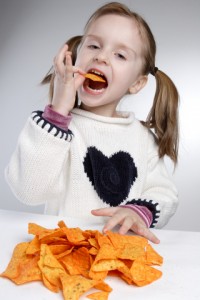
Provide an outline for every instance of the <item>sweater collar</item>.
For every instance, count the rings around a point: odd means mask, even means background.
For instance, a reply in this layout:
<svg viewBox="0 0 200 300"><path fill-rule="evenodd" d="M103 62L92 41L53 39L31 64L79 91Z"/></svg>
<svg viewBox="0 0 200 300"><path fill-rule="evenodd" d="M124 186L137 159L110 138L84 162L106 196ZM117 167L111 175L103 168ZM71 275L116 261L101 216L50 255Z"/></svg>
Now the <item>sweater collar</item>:
<svg viewBox="0 0 200 300"><path fill-rule="evenodd" d="M105 123L120 124L131 124L135 120L135 116L133 112L118 111L119 116L122 116L120 117L107 117L95 114L78 108L74 108L72 111L72 114L80 116L97 121Z"/></svg>

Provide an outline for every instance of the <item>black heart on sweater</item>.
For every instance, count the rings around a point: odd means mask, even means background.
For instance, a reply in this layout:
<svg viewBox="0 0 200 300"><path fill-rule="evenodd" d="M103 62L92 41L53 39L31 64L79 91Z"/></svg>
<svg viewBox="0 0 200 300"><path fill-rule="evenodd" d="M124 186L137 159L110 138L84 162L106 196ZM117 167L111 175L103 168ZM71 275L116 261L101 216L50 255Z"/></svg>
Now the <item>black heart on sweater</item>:
<svg viewBox="0 0 200 300"><path fill-rule="evenodd" d="M103 201L111 206L117 206L121 203L128 197L131 187L135 181L137 177L137 168L132 157L131 157L129 153L122 151L115 153L109 157L105 156L102 152L95 147L89 147L83 162L84 170L92 184L98 195Z"/></svg>

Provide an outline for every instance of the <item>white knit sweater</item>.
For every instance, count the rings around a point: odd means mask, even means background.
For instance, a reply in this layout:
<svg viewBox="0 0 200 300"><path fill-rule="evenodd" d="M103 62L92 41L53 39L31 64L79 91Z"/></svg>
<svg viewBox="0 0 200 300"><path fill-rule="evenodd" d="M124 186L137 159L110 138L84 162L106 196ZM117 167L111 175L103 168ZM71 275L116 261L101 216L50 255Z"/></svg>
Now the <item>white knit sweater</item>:
<svg viewBox="0 0 200 300"><path fill-rule="evenodd" d="M72 114L72 120L67 132L46 121L42 116L42 112L34 112L27 122L20 135L17 147L12 156L6 171L6 178L14 193L19 200L28 205L34 205L45 204L45 212L49 214L83 218L94 221L101 220L101 217L93 217L90 210L110 206L116 206L129 203L148 206L153 215L152 227L162 228L176 211L178 201L176 188L169 178L163 159L159 159L156 145L152 133L141 124L135 117L133 113L123 113L123 117L117 118L104 117L79 109L73 109Z"/></svg>

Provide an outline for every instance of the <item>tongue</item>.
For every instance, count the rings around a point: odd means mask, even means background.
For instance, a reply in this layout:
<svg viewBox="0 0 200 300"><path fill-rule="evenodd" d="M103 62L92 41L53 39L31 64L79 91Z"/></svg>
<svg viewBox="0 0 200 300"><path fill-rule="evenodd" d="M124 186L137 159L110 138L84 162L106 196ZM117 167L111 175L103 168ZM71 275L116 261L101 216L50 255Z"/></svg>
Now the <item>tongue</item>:
<svg viewBox="0 0 200 300"><path fill-rule="evenodd" d="M88 80L88 84L89 88L93 89L94 90L100 90L104 88L106 88L106 82L101 82L90 80Z"/></svg>

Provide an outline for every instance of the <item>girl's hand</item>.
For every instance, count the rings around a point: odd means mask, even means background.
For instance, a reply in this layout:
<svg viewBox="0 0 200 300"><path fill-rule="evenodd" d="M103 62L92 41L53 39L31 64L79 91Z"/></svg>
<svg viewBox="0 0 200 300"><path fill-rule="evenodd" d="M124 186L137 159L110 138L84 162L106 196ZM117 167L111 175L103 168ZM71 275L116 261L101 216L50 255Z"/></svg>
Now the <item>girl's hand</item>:
<svg viewBox="0 0 200 300"><path fill-rule="evenodd" d="M106 231L111 230L118 224L122 225L121 226L119 230L120 235L121 234L126 234L129 229L130 231L130 229L137 234L146 238L150 241L156 244L160 242L158 238L147 228L144 222L139 215L135 212L128 208L120 207L108 207L110 208L105 208L94 210L93 209L91 213L96 216L109 216L111 217L107 223L105 225L102 232L106 233Z"/></svg>
<svg viewBox="0 0 200 300"><path fill-rule="evenodd" d="M68 49L68 45L65 44L60 50L54 59L55 78L54 79L54 89L52 103L52 108L59 113L63 115L67 116L74 106L75 102L76 92L78 88L85 80L84 76L85 72L78 68L72 65L71 53Z"/></svg>

